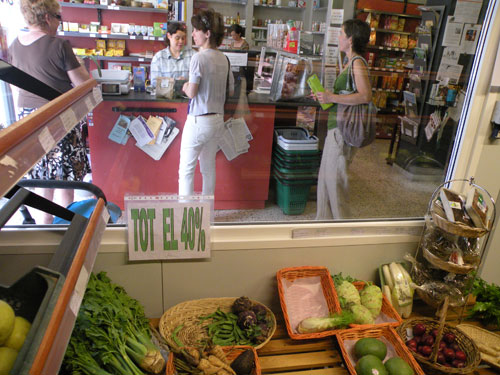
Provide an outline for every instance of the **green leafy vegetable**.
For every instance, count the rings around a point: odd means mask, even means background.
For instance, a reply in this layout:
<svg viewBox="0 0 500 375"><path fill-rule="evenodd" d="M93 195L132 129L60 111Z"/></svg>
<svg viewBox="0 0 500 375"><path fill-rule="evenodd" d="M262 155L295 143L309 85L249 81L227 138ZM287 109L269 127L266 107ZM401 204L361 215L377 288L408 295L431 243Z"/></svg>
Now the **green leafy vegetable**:
<svg viewBox="0 0 500 375"><path fill-rule="evenodd" d="M81 305L70 342L64 360L63 367L71 373L79 373L89 375L104 375L108 374L129 375L141 375L145 371L157 374L164 368L165 362L158 349L151 341L149 322L144 313L143 307L135 300L128 296L123 288L111 282L104 272L97 274L91 274L85 295Z"/></svg>
<svg viewBox="0 0 500 375"><path fill-rule="evenodd" d="M500 287L493 283L490 284L484 280L478 277L475 280L472 287L471 293L476 296L476 302L475 304L469 313L469 318L477 320L486 325L494 325L500 328Z"/></svg>

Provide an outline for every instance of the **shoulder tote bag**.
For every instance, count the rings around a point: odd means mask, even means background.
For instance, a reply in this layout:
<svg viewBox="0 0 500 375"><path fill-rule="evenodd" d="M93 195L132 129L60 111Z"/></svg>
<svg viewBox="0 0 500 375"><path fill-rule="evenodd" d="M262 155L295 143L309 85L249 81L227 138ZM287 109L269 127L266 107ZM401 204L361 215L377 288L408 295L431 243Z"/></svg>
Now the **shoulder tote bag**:
<svg viewBox="0 0 500 375"><path fill-rule="evenodd" d="M376 133L376 119L377 109L371 100L370 103L353 105L337 104L337 125L343 136L346 143L351 146L360 148L369 145L374 141ZM357 92L352 67L354 60L359 58L367 65L366 60L359 56L352 59L348 67L348 75L346 91L342 93L353 93Z"/></svg>

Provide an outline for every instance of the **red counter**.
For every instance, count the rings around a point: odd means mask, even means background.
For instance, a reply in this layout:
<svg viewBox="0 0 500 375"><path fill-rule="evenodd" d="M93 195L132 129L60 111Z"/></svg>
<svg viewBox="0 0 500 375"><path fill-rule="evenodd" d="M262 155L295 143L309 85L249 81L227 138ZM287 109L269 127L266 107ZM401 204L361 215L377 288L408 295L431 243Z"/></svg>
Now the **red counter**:
<svg viewBox="0 0 500 375"><path fill-rule="evenodd" d="M178 171L182 131L187 114L187 102L141 101L131 101L121 97L106 97L104 101L93 111L93 126L89 127L89 136L93 183L103 190L108 200L124 208L124 195L128 193L157 194L178 194ZM243 154L229 162L220 150L216 159L216 170L217 174L215 196L215 209L242 209L263 208L268 197L275 111L274 105L250 104L251 115L244 118L253 136L248 153ZM181 131L159 161L154 160L135 145L135 139L131 136L126 145L120 145L107 138L120 113L111 111L113 107L125 107L148 108L176 108L176 112L165 114L177 121L177 127ZM198 164L195 175L195 192L201 192L202 179ZM140 112L145 118L149 117L149 112ZM126 112L135 115L140 113Z"/></svg>

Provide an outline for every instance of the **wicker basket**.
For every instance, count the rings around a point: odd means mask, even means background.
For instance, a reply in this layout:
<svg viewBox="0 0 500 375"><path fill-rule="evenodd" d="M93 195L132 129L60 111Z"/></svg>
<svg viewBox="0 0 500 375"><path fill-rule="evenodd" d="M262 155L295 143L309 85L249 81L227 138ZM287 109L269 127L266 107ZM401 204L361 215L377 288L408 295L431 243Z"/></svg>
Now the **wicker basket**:
<svg viewBox="0 0 500 375"><path fill-rule="evenodd" d="M385 338L392 346L397 356L407 362L413 370L416 375L426 375L419 365L415 360L409 349L406 346L393 328L388 326L380 327L377 326L372 328L342 331L337 334L339 345L348 370L352 375L356 375L354 357L354 353L349 354L345 344L345 340L357 340L368 337L373 338Z"/></svg>
<svg viewBox="0 0 500 375"><path fill-rule="evenodd" d="M482 360L497 369L500 369L500 364L499 360L500 352L500 335L494 333L485 329L469 324L460 324L456 326L470 337L478 346Z"/></svg>
<svg viewBox="0 0 500 375"><path fill-rule="evenodd" d="M402 319L392 305L383 294L381 313L385 314L386 316L395 320L395 321L391 322L372 324L363 325L359 324L350 324L350 328L364 329L373 327L390 326L397 327L402 323ZM353 284L359 291L363 289L366 283L362 281L358 281L353 283Z"/></svg>
<svg viewBox="0 0 500 375"><path fill-rule="evenodd" d="M422 249L424 258L431 264L436 267L443 270L456 274L467 274L477 268L477 266L468 264L460 265L450 262L444 260L435 255L430 251L424 247Z"/></svg>
<svg viewBox="0 0 500 375"><path fill-rule="evenodd" d="M159 323L159 330L162 336L172 348L178 348L172 338L172 334L177 327L183 326L177 334L178 338L186 345L195 346L201 341L209 338L207 329L205 328L210 322L208 319L201 322L199 318L214 312L219 308L225 312L230 312L232 305L236 298L234 297L226 297L222 298L210 298L187 301L176 305L165 312L162 316ZM267 311L268 320L270 320L271 324L267 339L255 347L257 349L263 347L272 337L276 329L276 319L271 310L264 305L256 301L251 300L253 304L259 304L265 307Z"/></svg>
<svg viewBox="0 0 500 375"><path fill-rule="evenodd" d="M459 347L466 355L466 364L464 368L456 368L444 366L438 363L434 363L428 358L414 352L413 355L417 361L421 364L422 368L429 374L443 373L446 374L468 374L473 372L473 370L477 368L481 360L478 348L472 339L466 335L463 331L457 328L444 324L443 333L452 333L456 336L455 340ZM439 321L431 318L415 318L406 320L400 326L398 329L398 333L403 341L407 342L407 329L412 328L415 324L420 323L424 324L429 329L439 329Z"/></svg>
<svg viewBox="0 0 500 375"><path fill-rule="evenodd" d="M282 269L277 272L277 279L280 302L282 309L288 334L293 339L315 339L323 337L335 335L338 330L331 330L315 333L302 334L294 331L291 326L284 294L283 280L292 281L301 278L320 276L322 290L330 313L339 313L341 309L330 273L326 267L302 266L303 267L286 268Z"/></svg>
<svg viewBox="0 0 500 375"><path fill-rule="evenodd" d="M443 300L434 298L428 293L418 288L415 290L419 298L423 300L429 306L437 308L442 304ZM464 296L464 298L463 303L451 302L449 304L450 306L455 308L464 306L464 305L467 301L467 296Z"/></svg>
<svg viewBox="0 0 500 375"><path fill-rule="evenodd" d="M261 367L259 362L257 353L255 348L250 346L226 346L222 348L226 354L227 361L230 363L243 352L249 349L253 350L255 366L254 369L249 375L261 375ZM172 375L176 374L174 363L175 353L171 352L168 359L166 366L166 370L165 375Z"/></svg>
<svg viewBox="0 0 500 375"><path fill-rule="evenodd" d="M444 212L442 208L434 202L432 205L431 214L433 220L436 225L443 230L449 233L465 237L471 237L476 238L484 236L489 231L483 228L472 227L462 223L458 222L451 222L446 219L443 214Z"/></svg>

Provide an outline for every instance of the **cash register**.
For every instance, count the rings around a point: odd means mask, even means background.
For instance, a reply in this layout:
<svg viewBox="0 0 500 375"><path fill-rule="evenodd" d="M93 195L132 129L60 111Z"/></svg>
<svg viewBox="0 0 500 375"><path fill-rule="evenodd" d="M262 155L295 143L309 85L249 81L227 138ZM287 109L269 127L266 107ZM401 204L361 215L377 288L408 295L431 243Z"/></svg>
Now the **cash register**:
<svg viewBox="0 0 500 375"><path fill-rule="evenodd" d="M103 95L117 95L128 94L130 90L131 86L131 74L129 71L123 70L101 69L99 72L97 69L91 71L93 78L99 83Z"/></svg>

